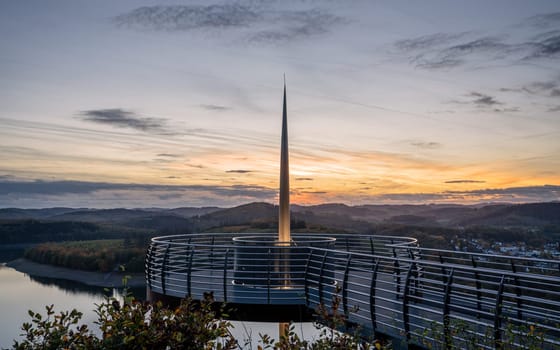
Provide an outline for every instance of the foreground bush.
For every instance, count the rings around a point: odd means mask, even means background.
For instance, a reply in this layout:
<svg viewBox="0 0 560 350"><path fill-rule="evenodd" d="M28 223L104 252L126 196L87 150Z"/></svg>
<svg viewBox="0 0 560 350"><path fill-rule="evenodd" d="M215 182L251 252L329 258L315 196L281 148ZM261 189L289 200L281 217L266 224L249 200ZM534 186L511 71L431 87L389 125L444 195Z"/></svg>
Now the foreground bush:
<svg viewBox="0 0 560 350"><path fill-rule="evenodd" d="M212 298L210 294L202 303L185 300L175 309L166 308L160 303L140 302L129 296L122 302L114 298L108 298L96 307L97 321L101 334L97 335L85 325L78 325L83 313L75 311L55 313L52 305L46 307L46 316L30 311L31 322L22 324L23 341L14 341L13 349L22 350L49 349L161 349L222 350L251 348L251 339L246 339L242 342L234 339L230 332L231 324L227 321L219 319L212 307ZM260 334L258 349L332 350L337 349L381 349L380 343L362 344L359 337L331 330L342 323L342 316L336 312L336 303L339 298L333 298L334 314L324 307L317 310L327 326L317 325L322 329L318 340L310 341L300 339L292 324L287 333L279 337L277 341L267 335Z"/></svg>
<svg viewBox="0 0 560 350"><path fill-rule="evenodd" d="M198 304L186 300L178 307L174 309L166 308L160 303L153 304L128 298L122 303L112 297L96 307L98 318L97 323L101 331L101 336L97 336L85 325L77 325L83 314L77 311L54 313L52 305L46 307L46 317L30 311L31 323L24 323L22 327L24 339L20 342L14 341L13 349L138 349L235 349L237 344L229 332L230 323L223 320L217 320L214 311L212 311L210 299Z"/></svg>

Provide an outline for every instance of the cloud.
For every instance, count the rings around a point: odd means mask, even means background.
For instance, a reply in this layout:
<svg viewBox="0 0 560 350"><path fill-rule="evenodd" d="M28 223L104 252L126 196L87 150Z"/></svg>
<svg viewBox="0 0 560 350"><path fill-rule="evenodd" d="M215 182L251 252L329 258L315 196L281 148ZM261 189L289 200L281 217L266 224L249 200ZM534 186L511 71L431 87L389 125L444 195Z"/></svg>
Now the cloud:
<svg viewBox="0 0 560 350"><path fill-rule="evenodd" d="M522 89L512 88L503 88L503 87L498 90L501 92L522 92Z"/></svg>
<svg viewBox="0 0 560 350"><path fill-rule="evenodd" d="M547 28L560 25L560 12L552 12L554 13L541 14L530 17L526 21L527 23L533 26L540 28Z"/></svg>
<svg viewBox="0 0 560 350"><path fill-rule="evenodd" d="M209 104L201 104L200 107L207 110L216 111L224 111L232 109L229 107L219 105Z"/></svg>
<svg viewBox="0 0 560 350"><path fill-rule="evenodd" d="M179 154L164 153L161 153L156 155L158 156L157 157L175 158L178 158L183 156Z"/></svg>
<svg viewBox="0 0 560 350"><path fill-rule="evenodd" d="M248 41L257 42L267 42L272 43L286 41L323 34L329 32L330 28L340 23L344 22L342 18L334 15L323 10L317 8L313 9L298 11L275 11L269 13L270 21L274 26L270 29L262 30L250 36Z"/></svg>
<svg viewBox="0 0 560 350"><path fill-rule="evenodd" d="M535 82L531 84L530 83L530 87L535 89L538 90L550 90L556 88L558 84L556 82L552 81L548 81L544 82Z"/></svg>
<svg viewBox="0 0 560 350"><path fill-rule="evenodd" d="M551 97L555 98L560 96L560 85L558 80L551 80L547 81L538 81L525 85L520 89L515 90L523 92L533 95L542 95L547 97Z"/></svg>
<svg viewBox="0 0 560 350"><path fill-rule="evenodd" d="M313 181L314 179L310 177L296 177L295 180L298 181Z"/></svg>
<svg viewBox="0 0 560 350"><path fill-rule="evenodd" d="M163 5L147 6L140 7L129 12L118 16L113 19L118 26L123 26L138 29L147 29L159 31L184 31L203 28L218 28L225 29L233 27L244 27L249 25L257 20L259 15L248 7L233 3L234 4L212 5L173 5L169 6Z"/></svg>
<svg viewBox="0 0 560 350"><path fill-rule="evenodd" d="M555 104L560 96L560 77L558 77L554 79L543 81L536 81L515 87L505 88L499 88L500 92L524 94L530 96L537 96L541 98L548 98L552 100L546 105L546 112L558 112L560 106L556 105ZM499 109L498 112L515 112L519 111L519 108L506 108L502 109Z"/></svg>
<svg viewBox="0 0 560 350"><path fill-rule="evenodd" d="M535 186L519 187L496 189L484 189L468 191L448 191L433 193L403 193L383 194L375 196L369 200L377 200L378 202L398 204L413 203L474 203L497 202L522 203L531 202L541 202L556 201L560 200L560 186L556 185L545 185L543 186Z"/></svg>
<svg viewBox="0 0 560 350"><path fill-rule="evenodd" d="M521 63L532 60L545 58L554 59L560 55L560 13L556 12L531 17L525 21L535 30L530 37L522 38L514 38L507 33L496 35L484 35L474 36L474 32L452 33L436 33L408 39L399 40L394 43L394 47L401 52L407 54L409 62L418 68L433 70L453 68L471 63L481 66L491 61L505 61L506 64Z"/></svg>
<svg viewBox="0 0 560 350"><path fill-rule="evenodd" d="M431 142L417 141L415 142L411 142L410 144L417 147L425 149L431 149L440 148L442 145L440 143L436 142Z"/></svg>
<svg viewBox="0 0 560 350"><path fill-rule="evenodd" d="M421 54L416 60L417 66L421 68L434 69L444 68L457 66L467 62L468 59L482 56L487 60L493 60L504 57L508 53L512 53L519 48L515 45L510 45L503 43L501 39L496 37L483 37L477 39L450 46L439 51L434 54Z"/></svg>
<svg viewBox="0 0 560 350"><path fill-rule="evenodd" d="M47 195L54 194L90 194L99 191L116 191L127 190L152 191L169 191L171 192L193 190L203 190L223 194L253 195L263 192L267 194L275 193L275 191L261 186L251 185L218 186L196 185L167 185L107 183L103 182L65 181L50 181L36 180L34 181L0 181L0 195L15 194L43 194Z"/></svg>
<svg viewBox="0 0 560 350"><path fill-rule="evenodd" d="M440 69L451 68L459 66L463 64L466 60L461 59L446 57L436 59L432 60L427 60L420 56L412 60L416 63L416 67L420 68L429 69Z"/></svg>
<svg viewBox="0 0 560 350"><path fill-rule="evenodd" d="M235 173L244 174L254 172L250 170L236 169L234 170L227 170L226 173Z"/></svg>
<svg viewBox="0 0 560 350"><path fill-rule="evenodd" d="M277 189L256 185L213 186L209 185L171 185L127 184L74 181L40 181L4 180L0 179L0 207L15 207L34 208L60 206L102 208L129 207L147 207L158 206L162 207L195 206L222 206L237 205L254 201L274 202L277 194ZM432 193L394 193L371 195L354 193L331 197L336 200L357 203L411 204L418 203L464 203L509 202L515 203L553 201L560 201L560 185L545 185L496 189L484 189L468 191L447 191ZM310 190L298 192L302 194L330 196L327 192ZM454 181L473 181L471 180L450 180Z"/></svg>
<svg viewBox="0 0 560 350"><path fill-rule="evenodd" d="M184 164L187 166L193 168L203 169L206 168L204 165L198 164Z"/></svg>
<svg viewBox="0 0 560 350"><path fill-rule="evenodd" d="M496 108L492 111L499 113L510 113L519 112L520 110L520 108L518 107L512 107L510 108Z"/></svg>
<svg viewBox="0 0 560 350"><path fill-rule="evenodd" d="M268 2L251 2L244 4L237 2L231 2L226 4L196 5L161 5L140 7L115 17L114 21L117 26L140 30L167 31L215 31L232 33L234 29L238 30L237 34L249 42L280 42L322 34L330 31L332 26L344 22L342 18L334 15L322 9L312 8L297 10L290 10L275 8Z"/></svg>
<svg viewBox="0 0 560 350"><path fill-rule="evenodd" d="M518 107L513 107L509 108L494 108L494 112L501 113L513 113L521 111L522 110Z"/></svg>
<svg viewBox="0 0 560 350"><path fill-rule="evenodd" d="M136 113L118 108L114 108L110 109L85 110L79 113L80 118L83 120L100 124L105 124L121 128L129 128L145 132L155 132L159 133L165 131L166 122L165 119L140 117Z"/></svg>
<svg viewBox="0 0 560 350"><path fill-rule="evenodd" d="M505 104L499 101L494 97L484 93L473 91L466 95L471 100L467 101L451 101L452 103L463 104L468 104L473 105L478 108L486 111L490 110L497 113L512 113L521 111L519 107L508 107L503 105ZM505 89L500 89L500 91L505 92Z"/></svg>
<svg viewBox="0 0 560 350"><path fill-rule="evenodd" d="M166 158L154 158L153 161L159 163L164 163L162 164L169 163L173 163L173 160Z"/></svg>
<svg viewBox="0 0 560 350"><path fill-rule="evenodd" d="M59 194L67 194L71 193L76 194L86 194L101 190L127 189L131 189L134 185L89 182L73 181L50 181L37 180L33 181L22 181L0 182L0 195L16 194L40 194L44 195Z"/></svg>
<svg viewBox="0 0 560 350"><path fill-rule="evenodd" d="M253 185L218 186L206 185L166 185L105 183L101 182L67 181L4 181L0 180L0 207L12 207L16 206L25 207L67 206L88 207L134 207L159 206L168 207L190 205L235 205L252 201L273 201L277 191L263 186Z"/></svg>
<svg viewBox="0 0 560 350"><path fill-rule="evenodd" d="M512 46L503 43L501 39L496 37L484 37L473 40L464 43L451 46L443 50L442 53L446 56L452 57L465 55L477 52L492 52L499 51L510 48Z"/></svg>
<svg viewBox="0 0 560 350"><path fill-rule="evenodd" d="M482 93L476 92L472 92L467 96L474 98L471 102L477 106L480 107L487 107L496 105L500 105L504 104L498 101L493 97Z"/></svg>
<svg viewBox="0 0 560 350"><path fill-rule="evenodd" d="M466 63L469 58L485 55L489 59L495 59L503 57L507 53L511 53L520 49L517 45L512 45L504 43L501 38L495 37L482 37L455 44L450 43L466 36L466 33L456 34L445 34L439 33L434 35L421 37L416 39L404 40L398 41L395 45L399 48L403 49L403 42L407 44L405 50L415 54L409 58L410 62L419 68L432 69L452 68ZM442 40L438 40L441 36Z"/></svg>
<svg viewBox="0 0 560 350"><path fill-rule="evenodd" d="M546 57L550 58L551 57L556 57L560 52L560 34L557 34L532 43L531 44L533 48L531 53L526 56L526 59Z"/></svg>
<svg viewBox="0 0 560 350"><path fill-rule="evenodd" d="M412 51L430 49L448 44L464 36L467 33L459 33L455 34L449 33L434 33L436 34L426 35L414 38L401 40L395 42L395 46L399 49L405 51Z"/></svg>
<svg viewBox="0 0 560 350"><path fill-rule="evenodd" d="M537 197L541 196L548 197L552 200L556 200L560 198L560 186L556 185L545 185L543 186L531 186L521 187L490 189L485 189L470 191L466 192L466 193L478 195L492 195L520 197ZM454 193L453 191L448 193Z"/></svg>
<svg viewBox="0 0 560 350"><path fill-rule="evenodd" d="M448 184L467 183L484 183L487 181L473 180L449 180L444 182Z"/></svg>

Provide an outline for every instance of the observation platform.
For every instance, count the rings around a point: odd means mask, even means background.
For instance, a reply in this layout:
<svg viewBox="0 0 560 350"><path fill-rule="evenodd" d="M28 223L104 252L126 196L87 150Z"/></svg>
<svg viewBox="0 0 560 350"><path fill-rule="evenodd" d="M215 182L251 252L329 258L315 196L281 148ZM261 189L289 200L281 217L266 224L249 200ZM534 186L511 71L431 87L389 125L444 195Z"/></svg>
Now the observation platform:
<svg viewBox="0 0 560 350"><path fill-rule="evenodd" d="M339 301L336 312L345 316L347 326L359 330L364 337L392 338L394 348L443 348L476 346L483 349L502 348L505 343L511 348L527 348L560 349L560 260L536 259L420 248L414 238L348 234L293 234L291 243L274 241L274 234L206 233L157 237L152 239L146 258L146 275L148 294L152 300L177 300L188 297L202 301L206 292L212 292L215 301L237 310L239 318L282 322L310 320L319 304L330 308L334 297Z"/></svg>

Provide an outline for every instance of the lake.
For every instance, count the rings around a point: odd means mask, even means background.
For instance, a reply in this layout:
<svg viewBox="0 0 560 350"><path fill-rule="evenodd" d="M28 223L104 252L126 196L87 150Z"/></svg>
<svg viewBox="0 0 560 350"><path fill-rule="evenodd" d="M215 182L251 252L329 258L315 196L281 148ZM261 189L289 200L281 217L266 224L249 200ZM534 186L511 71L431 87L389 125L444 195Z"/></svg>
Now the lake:
<svg viewBox="0 0 560 350"><path fill-rule="evenodd" d="M94 312L95 304L102 302L108 293L117 297L121 295L119 290L113 288L107 292L104 288L88 286L80 283L64 280L40 277L33 277L15 270L4 265L7 261L20 257L20 253L0 249L0 349L11 347L14 339L19 337L22 323L31 321L27 311L31 310L45 314L45 305L54 304L56 311L76 309L83 312L82 323L85 323L94 330L96 317ZM256 349L259 333L267 334L278 339L278 324L274 323L250 322L232 322L234 326L232 333L241 343L249 337L252 341L252 348ZM311 323L297 323L295 329L300 336L313 337L318 333ZM139 298L144 297L145 289L133 289L133 294Z"/></svg>

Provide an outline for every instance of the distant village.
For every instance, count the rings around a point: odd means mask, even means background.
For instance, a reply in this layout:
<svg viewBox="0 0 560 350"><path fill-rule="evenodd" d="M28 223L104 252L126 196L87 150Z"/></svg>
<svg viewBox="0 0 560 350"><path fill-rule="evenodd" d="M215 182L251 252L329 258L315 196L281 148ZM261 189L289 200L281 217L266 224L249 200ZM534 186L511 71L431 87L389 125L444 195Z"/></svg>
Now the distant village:
<svg viewBox="0 0 560 350"><path fill-rule="evenodd" d="M509 242L505 243L500 241L489 242L483 239L467 238L457 238L451 240L454 250L459 251L464 251L488 254L495 254L519 257L553 259L560 259L560 242L549 242L540 247L530 247L524 242Z"/></svg>

